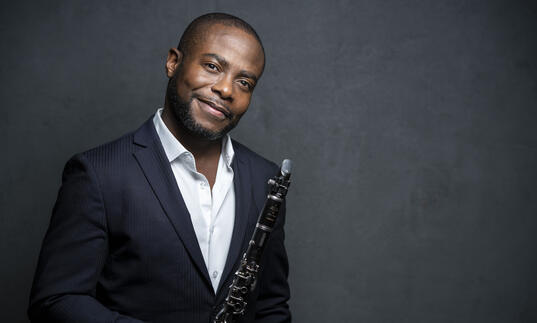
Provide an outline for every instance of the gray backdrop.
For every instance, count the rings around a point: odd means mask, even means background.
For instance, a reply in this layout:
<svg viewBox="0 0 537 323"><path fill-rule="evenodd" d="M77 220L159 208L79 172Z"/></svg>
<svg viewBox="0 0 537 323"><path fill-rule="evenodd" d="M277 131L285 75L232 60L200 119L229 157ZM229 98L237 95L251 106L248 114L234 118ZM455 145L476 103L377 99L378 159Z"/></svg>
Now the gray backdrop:
<svg viewBox="0 0 537 323"><path fill-rule="evenodd" d="M164 57L192 18L210 11L223 11L240 16L254 25L264 42L268 58L266 69L249 110L232 136L275 162L287 156L296 162L293 187L288 197L287 245L290 261L291 303L295 322L537 322L537 168L537 6L535 1L249 1L228 2L220 1L43 1L2 3L1 15L1 137L4 143L1 165L1 322L27 322L25 311L37 257L59 186L63 165L71 155L115 138L138 127L163 101L167 79L164 73Z"/></svg>

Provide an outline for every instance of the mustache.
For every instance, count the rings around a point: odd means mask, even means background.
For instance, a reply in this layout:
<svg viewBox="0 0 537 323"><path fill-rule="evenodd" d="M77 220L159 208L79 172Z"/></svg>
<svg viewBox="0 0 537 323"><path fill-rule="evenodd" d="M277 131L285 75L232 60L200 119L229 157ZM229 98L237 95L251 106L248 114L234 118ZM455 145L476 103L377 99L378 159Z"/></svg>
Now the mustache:
<svg viewBox="0 0 537 323"><path fill-rule="evenodd" d="M219 102L219 100L213 98L207 97L197 94L193 94L192 96L193 100L194 98L209 104L210 105L216 109L222 112L227 119L233 119L234 115L231 111L231 110L226 104Z"/></svg>

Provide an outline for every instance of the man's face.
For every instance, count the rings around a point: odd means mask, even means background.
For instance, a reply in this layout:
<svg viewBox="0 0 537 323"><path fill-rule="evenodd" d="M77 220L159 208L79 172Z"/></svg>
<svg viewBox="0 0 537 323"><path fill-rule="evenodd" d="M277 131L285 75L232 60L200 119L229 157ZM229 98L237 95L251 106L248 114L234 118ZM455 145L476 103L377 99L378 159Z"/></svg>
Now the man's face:
<svg viewBox="0 0 537 323"><path fill-rule="evenodd" d="M167 93L169 106L179 122L194 134L212 140L218 139L233 128L239 121L242 115L247 111L255 85L263 70L264 58L261 47L255 38L238 28L216 24L208 27L198 42L191 47L186 55L179 52L176 69L172 71ZM167 67L169 66L169 55Z"/></svg>

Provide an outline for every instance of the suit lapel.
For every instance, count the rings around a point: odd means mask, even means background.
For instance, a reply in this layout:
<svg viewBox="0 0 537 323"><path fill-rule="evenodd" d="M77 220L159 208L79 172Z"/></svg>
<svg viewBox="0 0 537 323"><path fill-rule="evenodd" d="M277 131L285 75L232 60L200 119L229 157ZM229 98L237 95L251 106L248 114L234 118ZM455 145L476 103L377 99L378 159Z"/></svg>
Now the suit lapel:
<svg viewBox="0 0 537 323"><path fill-rule="evenodd" d="M217 295L221 292L223 284L227 281L228 277L234 268L237 261L241 257L243 252L242 247L244 243L245 235L248 222L248 218L252 197L252 186L250 174L250 166L239 149L238 145L234 145L235 153L235 157L232 163L234 174L235 206L235 218L231 242L224 269L217 291Z"/></svg>
<svg viewBox="0 0 537 323"><path fill-rule="evenodd" d="M152 117L134 134L134 143L144 148L135 151L134 155L166 214L177 234L182 241L193 262L202 275L210 287L211 283L205 264L187 208L178 187L171 167L154 127Z"/></svg>

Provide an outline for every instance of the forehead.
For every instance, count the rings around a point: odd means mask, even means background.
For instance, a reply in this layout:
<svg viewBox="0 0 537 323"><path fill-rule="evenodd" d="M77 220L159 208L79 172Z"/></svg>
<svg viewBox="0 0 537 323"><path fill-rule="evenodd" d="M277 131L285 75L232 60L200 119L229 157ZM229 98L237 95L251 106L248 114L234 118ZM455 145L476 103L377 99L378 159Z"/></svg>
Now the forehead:
<svg viewBox="0 0 537 323"><path fill-rule="evenodd" d="M244 70L248 70L259 76L262 70L264 62L264 57L262 49L259 43L255 37L240 29L235 27L218 24L214 24L206 27L202 32L198 40L190 50L189 54L194 58L198 58L207 54L215 54L223 58L229 63L230 67L235 67Z"/></svg>

